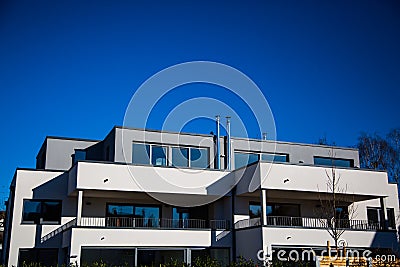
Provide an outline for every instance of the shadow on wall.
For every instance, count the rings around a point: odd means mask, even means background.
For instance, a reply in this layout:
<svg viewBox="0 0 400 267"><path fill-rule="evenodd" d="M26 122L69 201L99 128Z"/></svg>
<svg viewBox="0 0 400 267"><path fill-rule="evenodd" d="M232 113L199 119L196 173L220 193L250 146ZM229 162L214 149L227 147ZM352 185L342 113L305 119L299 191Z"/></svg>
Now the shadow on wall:
<svg viewBox="0 0 400 267"><path fill-rule="evenodd" d="M62 202L61 217L76 217L76 209L77 207L76 200L68 197L67 195L68 189L68 173L64 173L33 189L33 199L48 200L61 200ZM44 241L41 236L49 234L43 230L51 227L52 229L61 227L62 224L51 225L41 224L36 224L35 248L52 247L60 247L62 242L62 237L63 233L61 232Z"/></svg>
<svg viewBox="0 0 400 267"><path fill-rule="evenodd" d="M371 248L377 249L384 248L391 248L392 251L398 256L400 256L399 243L399 241L397 237L397 233L394 229L393 231L377 231L375 234L373 241L372 240Z"/></svg>

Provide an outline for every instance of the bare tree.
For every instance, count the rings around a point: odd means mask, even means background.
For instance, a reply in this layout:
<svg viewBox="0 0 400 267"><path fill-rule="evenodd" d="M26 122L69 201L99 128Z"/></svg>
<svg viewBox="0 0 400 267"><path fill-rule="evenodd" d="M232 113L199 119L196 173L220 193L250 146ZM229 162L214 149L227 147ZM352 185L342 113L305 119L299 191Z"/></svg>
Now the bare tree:
<svg viewBox="0 0 400 267"><path fill-rule="evenodd" d="M358 138L357 148L359 149L360 159L360 163L361 167L366 168L378 170L384 170L388 172L388 176L390 180L395 182L398 184L400 181L400 129L393 129L384 138L377 134L371 135L364 133Z"/></svg>
<svg viewBox="0 0 400 267"><path fill-rule="evenodd" d="M318 187L320 206L316 209L316 213L320 221L320 222L327 231L334 241L335 247L337 249L340 238L347 229L349 229L351 221L356 214L356 207L354 203L354 198L347 194L347 185L343 186L341 184L341 175L337 173L334 156L332 159L332 164L330 170L325 170L326 178L326 192L321 192ZM333 148L331 154L333 156Z"/></svg>
<svg viewBox="0 0 400 267"><path fill-rule="evenodd" d="M390 153L389 162L389 168L387 169L389 177L398 184L399 184L400 176L400 129L392 129L387 136L387 140L389 145L391 148L389 152Z"/></svg>

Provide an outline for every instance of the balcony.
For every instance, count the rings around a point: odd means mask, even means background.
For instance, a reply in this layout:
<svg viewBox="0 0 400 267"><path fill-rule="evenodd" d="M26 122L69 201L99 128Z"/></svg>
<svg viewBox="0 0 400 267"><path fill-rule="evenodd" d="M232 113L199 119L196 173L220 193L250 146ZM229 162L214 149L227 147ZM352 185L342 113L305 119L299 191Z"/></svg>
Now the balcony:
<svg viewBox="0 0 400 267"><path fill-rule="evenodd" d="M225 220L213 220L191 219L180 219L158 218L145 218L123 217L82 217L79 226L84 227L93 227L100 228L98 227L111 228L123 228L127 229L131 228L136 229L136 228L157 229L200 229L223 230L229 229L230 225L229 221Z"/></svg>
<svg viewBox="0 0 400 267"><path fill-rule="evenodd" d="M331 226L331 223L326 220L317 218L295 217L281 216L267 216L267 220L264 226L271 227L301 228L320 229L326 229ZM369 221L365 220L338 220L337 225L337 229L355 230L368 231L374 231L383 230L383 226L379 223ZM237 229L241 229L251 227L261 226L261 218L253 218L241 220L235 223L234 228Z"/></svg>
<svg viewBox="0 0 400 267"><path fill-rule="evenodd" d="M318 199L319 194L328 192L320 189L326 188L327 174L331 175L332 170L336 173L337 177L341 177L338 186L347 190L343 194L349 194L355 202L382 197L387 197L389 192L393 192L397 190L396 185L388 184L387 179L387 174L384 172L350 168L337 168L333 169L329 167L299 164L258 162L243 169L236 170L235 173L242 178L237 186L237 195L247 195L260 188L269 190L270 197L279 196L283 191L286 193L296 193L296 198L307 199ZM382 190L375 190L380 187Z"/></svg>
<svg viewBox="0 0 400 267"><path fill-rule="evenodd" d="M68 185L68 195L75 194L77 190L89 190L117 192L148 192L166 194L183 194L187 196L193 195L205 197L210 196L220 195L225 188L217 183L230 172L226 171L205 169L180 169L172 167L147 166L128 164L104 162L93 162L85 161L76 163L69 172Z"/></svg>

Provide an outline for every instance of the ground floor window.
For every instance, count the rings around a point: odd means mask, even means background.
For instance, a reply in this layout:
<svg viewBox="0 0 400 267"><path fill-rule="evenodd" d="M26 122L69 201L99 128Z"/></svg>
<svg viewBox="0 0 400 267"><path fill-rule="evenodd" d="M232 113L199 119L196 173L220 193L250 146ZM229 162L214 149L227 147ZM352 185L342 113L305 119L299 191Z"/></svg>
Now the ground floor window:
<svg viewBox="0 0 400 267"><path fill-rule="evenodd" d="M18 266L28 266L31 264L39 264L39 262L41 266L56 266L58 262L58 249L46 248L41 249L35 248L30 248L28 249L20 249L19 252Z"/></svg>
<svg viewBox="0 0 400 267"><path fill-rule="evenodd" d="M82 266L87 265L92 266L93 264L102 262L108 265L130 266L134 266L135 249L109 248L82 248L81 256L81 260Z"/></svg>
<svg viewBox="0 0 400 267"><path fill-rule="evenodd" d="M81 253L81 266L91 266L94 264L102 262L110 266L159 266L163 264L174 262L181 264L185 262L186 248L113 248L83 247ZM230 252L229 248L192 248L190 251L192 264L197 258L204 258L208 256L220 262L222 267L230 264Z"/></svg>
<svg viewBox="0 0 400 267"><path fill-rule="evenodd" d="M139 266L158 266L161 264L178 261L176 262L181 263L185 262L184 261L184 250L180 249L181 250L173 250L167 249L163 250L151 249L138 249L137 260L138 267Z"/></svg>

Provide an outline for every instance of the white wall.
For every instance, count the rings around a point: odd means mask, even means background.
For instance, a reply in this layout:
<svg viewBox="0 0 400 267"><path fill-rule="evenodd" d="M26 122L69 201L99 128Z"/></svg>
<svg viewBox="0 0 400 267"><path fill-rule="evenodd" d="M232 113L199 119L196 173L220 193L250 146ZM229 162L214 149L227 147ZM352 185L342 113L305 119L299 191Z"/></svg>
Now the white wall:
<svg viewBox="0 0 400 267"><path fill-rule="evenodd" d="M89 189L111 191L129 191L142 192L173 193L184 194L188 195L192 194L203 195L216 195L224 190L218 188L213 191L208 188L212 186L219 187L216 183L223 177L230 173L224 171L210 170L183 169L160 167L132 165L105 163L79 162L72 170L71 174L69 179L76 180L75 184L74 180L69 182L69 193L72 193L75 189L82 190ZM76 169L76 176L73 175ZM76 188L72 187L76 185Z"/></svg>
<svg viewBox="0 0 400 267"><path fill-rule="evenodd" d="M59 225L41 225L41 226L25 224L21 224L22 220L23 202L24 199L40 198L49 199L59 199L63 201L63 211L61 225L74 218L76 213L76 206L74 206L74 201L67 197L67 176L60 172L55 172L28 170L17 170L15 178L16 185L15 194L14 210L10 243L9 260L7 264L16 266L18 258L19 248L32 248L36 244L41 247L40 238L61 226ZM42 232L37 234L37 230ZM58 244L54 244L58 248Z"/></svg>
<svg viewBox="0 0 400 267"><path fill-rule="evenodd" d="M274 246L326 246L328 239L333 246L334 241L330 236L327 230L323 229L312 229L290 228L267 227L263 227L263 237L264 243ZM380 247L393 248L397 247L397 240L395 232L358 231L354 231L346 230L339 240L345 240L349 247L357 247L361 248L376 247Z"/></svg>
<svg viewBox="0 0 400 267"><path fill-rule="evenodd" d="M326 192L326 186L327 176L326 171L330 176L332 170L330 167L308 166L282 164L260 163L261 174L262 188L269 189L292 190L296 191L321 192ZM387 174L384 172L355 169L344 169L336 168L336 178L340 177L339 187L343 188L347 188L347 194L354 194L372 196L387 196L388 192L387 191L388 181ZM285 182L288 178L289 180Z"/></svg>
<svg viewBox="0 0 400 267"><path fill-rule="evenodd" d="M263 236L261 226L256 228L250 228L241 230L236 232L236 255L237 257L241 256L247 259L252 259L257 262L257 252L263 249Z"/></svg>

